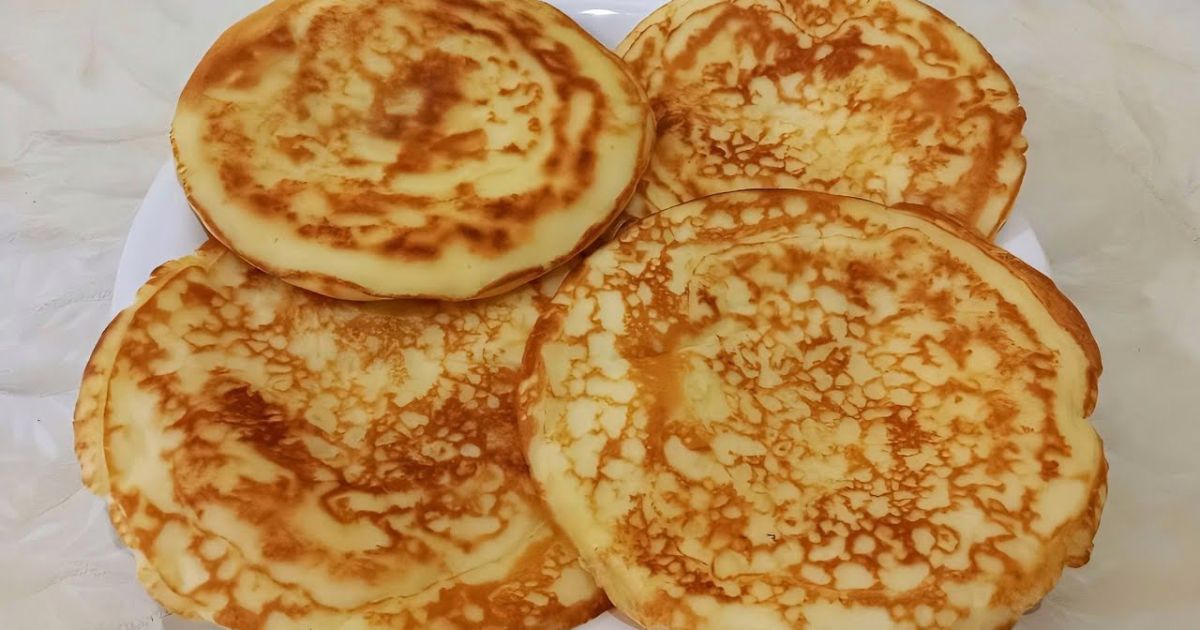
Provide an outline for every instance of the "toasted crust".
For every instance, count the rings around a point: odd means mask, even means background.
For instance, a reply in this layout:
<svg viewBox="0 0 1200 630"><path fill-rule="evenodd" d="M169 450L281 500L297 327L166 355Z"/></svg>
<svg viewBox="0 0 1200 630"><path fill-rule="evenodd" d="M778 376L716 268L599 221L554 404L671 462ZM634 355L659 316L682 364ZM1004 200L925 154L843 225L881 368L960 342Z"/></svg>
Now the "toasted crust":
<svg viewBox="0 0 1200 630"><path fill-rule="evenodd" d="M659 121L659 140L645 180L647 197L660 209L724 191L758 188L801 188L855 196L887 204L920 203L992 239L1005 222L1024 178L1026 142L1020 133L1026 118L1011 80L980 43L943 14L915 0L813 3L803 0L674 0L647 17L617 48L648 92Z"/></svg>
<svg viewBox="0 0 1200 630"><path fill-rule="evenodd" d="M420 302L361 304L334 301L296 289L249 267L214 241L193 255L164 265L104 336L88 368L77 414L79 453L88 487L111 500L110 517L138 560L138 576L152 596L173 612L239 629L306 628L572 628L606 609L608 602L545 514L523 461L515 423L513 395L526 336L558 278L550 278L497 298L461 304Z"/></svg>
<svg viewBox="0 0 1200 630"><path fill-rule="evenodd" d="M459 300L493 296L536 278L585 249L621 213L648 162L654 119L643 92L614 55L558 10L535 0L339 0L279 0L250 15L224 33L201 61L181 95L171 134L179 178L192 208L212 235L253 265L288 282L334 298L368 300L402 297Z"/></svg>
<svg viewBox="0 0 1200 630"><path fill-rule="evenodd" d="M520 400L521 426L529 463L551 511L615 605L647 628L840 627L910 623L918 627L1008 627L1050 590L1064 567L1086 563L1104 504L1106 468L1101 442L1086 419L1093 409L1101 365L1097 346L1078 312L1046 277L939 214L919 207L885 208L867 201L802 191L759 190L716 195L663 211L632 226L569 275L535 328L525 354Z"/></svg>

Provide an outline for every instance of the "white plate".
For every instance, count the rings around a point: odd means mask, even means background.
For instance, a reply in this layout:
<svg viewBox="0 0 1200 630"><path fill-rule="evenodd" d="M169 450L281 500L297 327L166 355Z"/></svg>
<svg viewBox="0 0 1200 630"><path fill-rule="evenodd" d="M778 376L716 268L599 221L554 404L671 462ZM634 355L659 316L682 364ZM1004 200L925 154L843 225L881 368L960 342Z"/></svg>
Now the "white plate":
<svg viewBox="0 0 1200 630"><path fill-rule="evenodd" d="M112 303L114 312L132 303L137 290L146 280L153 269L166 261L189 254L206 239L205 233L191 211L175 176L173 164L168 162L160 170L150 187L134 219L124 247L116 277ZM659 0L608 0L603 8L592 8L599 0L550 0L606 45L615 46L636 23L660 4ZM1044 273L1049 271L1045 255L1029 223L1020 214L1013 214L996 240L999 245ZM587 630L625 630L632 627L609 612L581 627ZM212 626L173 620L166 620L166 628L199 628Z"/></svg>

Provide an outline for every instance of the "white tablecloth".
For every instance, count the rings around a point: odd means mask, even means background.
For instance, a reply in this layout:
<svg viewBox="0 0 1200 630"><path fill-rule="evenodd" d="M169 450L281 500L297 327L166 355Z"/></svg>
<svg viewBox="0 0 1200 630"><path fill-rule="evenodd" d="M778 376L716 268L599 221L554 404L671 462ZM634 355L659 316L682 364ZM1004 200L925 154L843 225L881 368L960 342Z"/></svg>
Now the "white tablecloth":
<svg viewBox="0 0 1200 630"><path fill-rule="evenodd" d="M1012 75L1028 111L1029 171L1018 204L1041 236L1061 288L1076 301L1099 339L1106 366L1095 423L1105 440L1111 465L1109 499L1091 565L1067 573L1039 611L1021 624L1029 628L1200 628L1200 3L1192 0L954 0L934 4L978 36ZM131 558L114 543L100 501L81 489L71 448L70 414L82 366L109 313L110 290L124 234L145 188L168 155L167 132L176 94L199 56L222 29L257 4L252 0L5 0L0 3L0 630L127 629L159 627L161 615L133 578ZM623 4L596 0L598 8Z"/></svg>

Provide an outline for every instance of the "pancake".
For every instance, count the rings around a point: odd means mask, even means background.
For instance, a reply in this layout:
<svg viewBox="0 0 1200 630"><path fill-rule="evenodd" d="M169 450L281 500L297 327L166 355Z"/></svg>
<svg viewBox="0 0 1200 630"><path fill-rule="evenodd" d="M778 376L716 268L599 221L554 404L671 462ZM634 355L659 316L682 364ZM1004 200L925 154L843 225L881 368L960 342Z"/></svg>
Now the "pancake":
<svg viewBox="0 0 1200 630"><path fill-rule="evenodd" d="M979 42L948 18L915 0L884 0L868 2L789 0L674 0L646 18L621 44L618 50L649 95L658 121L658 139L643 190L652 207L665 208L710 194L750 188L800 188L853 196L891 205L903 202L925 205L968 226L981 236L993 237L1005 221L1023 179L1027 144L1021 134L1025 116L1012 82Z"/></svg>
<svg viewBox="0 0 1200 630"><path fill-rule="evenodd" d="M728 192L665 210L636 224L570 274L536 326L527 349L519 407L531 470L555 519L616 606L647 628L1006 628L1050 590L1064 568L1087 562L1105 496L1106 465L1100 440L1090 424L1101 366L1099 352L1082 317L1046 277L934 212L812 192L775 191Z"/></svg>
<svg viewBox="0 0 1200 630"><path fill-rule="evenodd" d="M499 297L465 303L409 302L356 303L336 301L297 289L251 267L211 241L197 253L166 265L103 336L87 370L77 414L79 453L89 487L111 499L114 524L137 558L139 577L153 596L171 611L236 629L339 628L571 628L607 608L607 602L545 512L526 469L515 422L514 395L524 342L558 275Z"/></svg>
<svg viewBox="0 0 1200 630"><path fill-rule="evenodd" d="M181 94L171 133L179 177L193 210L213 236L255 266L300 287L342 299L416 297L461 300L497 294L531 280L583 250L603 232L629 200L649 158L654 123L645 96L617 58L556 8L535 0L277 0L228 29L202 60Z"/></svg>
<svg viewBox="0 0 1200 630"><path fill-rule="evenodd" d="M161 604L172 610L183 610L192 606L187 600L165 586L158 574L138 549L138 540L127 525L124 513L116 502L110 500L110 488L105 449L105 434L104 415L109 391L108 382L122 340L134 313L186 264L187 259L167 263L154 270L149 280L139 291L132 305L119 313L103 331L86 366L74 411L73 422L76 455L80 466L83 485L97 495L106 499L106 507L116 533L137 559L137 577Z"/></svg>

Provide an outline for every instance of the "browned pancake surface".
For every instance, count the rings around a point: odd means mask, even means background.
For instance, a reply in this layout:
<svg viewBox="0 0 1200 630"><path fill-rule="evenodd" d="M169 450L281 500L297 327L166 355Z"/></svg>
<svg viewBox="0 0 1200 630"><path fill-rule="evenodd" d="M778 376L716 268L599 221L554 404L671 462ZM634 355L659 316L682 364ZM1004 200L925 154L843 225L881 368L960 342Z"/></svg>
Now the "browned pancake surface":
<svg viewBox="0 0 1200 630"><path fill-rule="evenodd" d="M664 208L710 194L731 190L772 187L820 190L892 204L903 202L922 204L955 219L984 236L993 236L1001 227L1016 196L1024 172L1026 143L1021 134L1025 117L1012 82L978 42L945 16L914 0L812 2L808 0L673 0L646 19L618 48L650 96L658 121L659 137L644 185L650 205Z"/></svg>
<svg viewBox="0 0 1200 630"><path fill-rule="evenodd" d="M535 0L278 0L230 28L202 60L181 95L173 127L173 141L180 177L194 210L214 236L255 265L304 288L340 298L421 297L464 299L497 293L542 274L592 242L626 203L648 159L651 116L645 97L614 56L558 10Z"/></svg>
<svg viewBox="0 0 1200 630"><path fill-rule="evenodd" d="M459 304L420 302L363 305L327 299L295 288L251 268L223 248L211 243L195 255L169 264L103 338L87 374L79 412L79 453L91 488L112 498L114 523L139 560L139 576L153 595L172 611L239 629L332 628L570 628L603 610L605 598L578 564L575 552L548 521L527 472L518 439L512 400L522 350L539 305L552 288L542 282L495 299Z"/></svg>
<svg viewBox="0 0 1200 630"><path fill-rule="evenodd" d="M552 512L614 604L648 628L1006 628L1050 589L1064 567L1086 563L1104 499L1106 466L1099 439L1086 419L1094 405L1101 358L1076 309L1039 273L929 211L885 208L862 200L796 191L752 191L717 195L663 211L629 228L570 275L539 322L527 352L521 407L530 463Z"/></svg>

